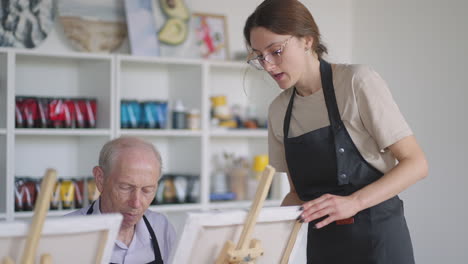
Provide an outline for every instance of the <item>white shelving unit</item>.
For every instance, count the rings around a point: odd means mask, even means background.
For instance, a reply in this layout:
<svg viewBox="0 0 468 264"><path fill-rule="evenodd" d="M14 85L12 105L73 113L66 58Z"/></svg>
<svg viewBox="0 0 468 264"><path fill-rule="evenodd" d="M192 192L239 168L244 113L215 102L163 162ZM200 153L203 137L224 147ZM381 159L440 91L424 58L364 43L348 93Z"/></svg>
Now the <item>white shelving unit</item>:
<svg viewBox="0 0 468 264"><path fill-rule="evenodd" d="M249 201L210 202L209 197L213 155L228 152L252 158L255 154L267 154L267 129L249 130L220 130L210 128L210 96L226 95L229 105L237 104L243 108L255 106L257 116L266 117L268 104L279 91L259 72L247 69L246 63L149 57L139 57L124 55L97 55L73 52L67 53L44 53L14 49L0 49L0 219L10 220L32 216L32 212L14 212L14 176L41 177L47 167L57 168L60 178L91 176L91 171L97 162L100 147L108 140L123 135L139 136L151 142L160 150L163 161L163 173L196 175L200 177L199 203L193 204L159 205L150 207L157 211L174 212L231 208L244 208L250 206ZM98 99L98 121L96 129L15 129L15 96L74 97L93 97ZM187 109L198 108L201 113L201 130L172 129L170 117L167 129L120 129L120 100L155 100L168 102L168 111L176 99L182 100ZM267 205L279 205L282 191L275 190L273 201L267 201ZM49 216L60 216L71 210L49 211Z"/></svg>

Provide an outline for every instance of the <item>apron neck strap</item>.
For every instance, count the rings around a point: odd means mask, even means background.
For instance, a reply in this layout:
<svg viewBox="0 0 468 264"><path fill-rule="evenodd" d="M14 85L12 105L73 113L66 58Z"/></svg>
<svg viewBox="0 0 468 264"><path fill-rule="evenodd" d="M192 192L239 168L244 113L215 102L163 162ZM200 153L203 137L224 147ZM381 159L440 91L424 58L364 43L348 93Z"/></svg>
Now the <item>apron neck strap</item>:
<svg viewBox="0 0 468 264"><path fill-rule="evenodd" d="M321 81L330 124L332 128L332 131L336 134L338 130L342 127L342 121L339 112L337 104L336 99L333 82L333 78L331 65L323 59L320 59L320 67ZM284 121L283 128L284 137L288 139L289 128L292 110L294 99L296 92L296 88L294 87L287 109Z"/></svg>

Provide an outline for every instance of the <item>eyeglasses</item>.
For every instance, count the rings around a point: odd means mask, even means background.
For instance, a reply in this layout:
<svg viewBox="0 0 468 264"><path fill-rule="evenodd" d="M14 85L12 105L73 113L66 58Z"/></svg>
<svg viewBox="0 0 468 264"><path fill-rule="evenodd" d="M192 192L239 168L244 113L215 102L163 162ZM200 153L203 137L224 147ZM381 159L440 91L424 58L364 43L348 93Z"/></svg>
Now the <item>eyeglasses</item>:
<svg viewBox="0 0 468 264"><path fill-rule="evenodd" d="M265 70L265 62L267 62L272 65L277 65L281 64L282 60L282 54L285 47L293 36L291 36L280 45L275 51L268 53L265 55L259 55L251 59L247 59L247 63L252 66L258 70ZM255 54L253 53L252 52L251 56Z"/></svg>

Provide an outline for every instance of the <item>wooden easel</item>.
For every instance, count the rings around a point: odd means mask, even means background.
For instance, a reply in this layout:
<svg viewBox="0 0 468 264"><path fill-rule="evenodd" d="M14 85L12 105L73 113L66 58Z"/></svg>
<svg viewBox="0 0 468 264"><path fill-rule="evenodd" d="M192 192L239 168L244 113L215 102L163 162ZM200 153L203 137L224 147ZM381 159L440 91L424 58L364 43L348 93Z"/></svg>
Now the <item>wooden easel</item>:
<svg viewBox="0 0 468 264"><path fill-rule="evenodd" d="M36 252L41 234L46 215L50 205L50 199L56 180L57 174L54 169L48 169L41 184L41 188L39 194L35 207L32 221L28 236L26 240L25 247L21 260L20 264L33 264L36 256ZM50 254L42 254L40 262L42 264L52 264L52 258ZM7 256L2 260L2 264L14 264L12 258Z"/></svg>
<svg viewBox="0 0 468 264"><path fill-rule="evenodd" d="M262 208L272 181L273 176L276 170L272 166L267 165L263 173L258 186L254 200L247 217L237 246L231 241L226 242L215 263L218 264L236 264L240 263L245 264L255 264L256 259L264 254L264 251L259 240L255 239L250 239L259 214L261 209ZM283 264L287 264L291 252L298 233L301 226L301 222L296 222L291 233L288 243L280 263Z"/></svg>

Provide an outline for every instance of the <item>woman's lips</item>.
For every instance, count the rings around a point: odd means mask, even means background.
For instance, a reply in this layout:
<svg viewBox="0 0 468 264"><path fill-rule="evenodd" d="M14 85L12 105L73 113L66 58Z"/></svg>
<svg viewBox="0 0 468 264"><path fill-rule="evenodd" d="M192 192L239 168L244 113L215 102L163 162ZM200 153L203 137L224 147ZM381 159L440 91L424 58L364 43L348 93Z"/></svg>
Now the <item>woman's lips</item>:
<svg viewBox="0 0 468 264"><path fill-rule="evenodd" d="M276 74L272 74L273 78L277 81L279 81L284 77L284 73L278 73Z"/></svg>

